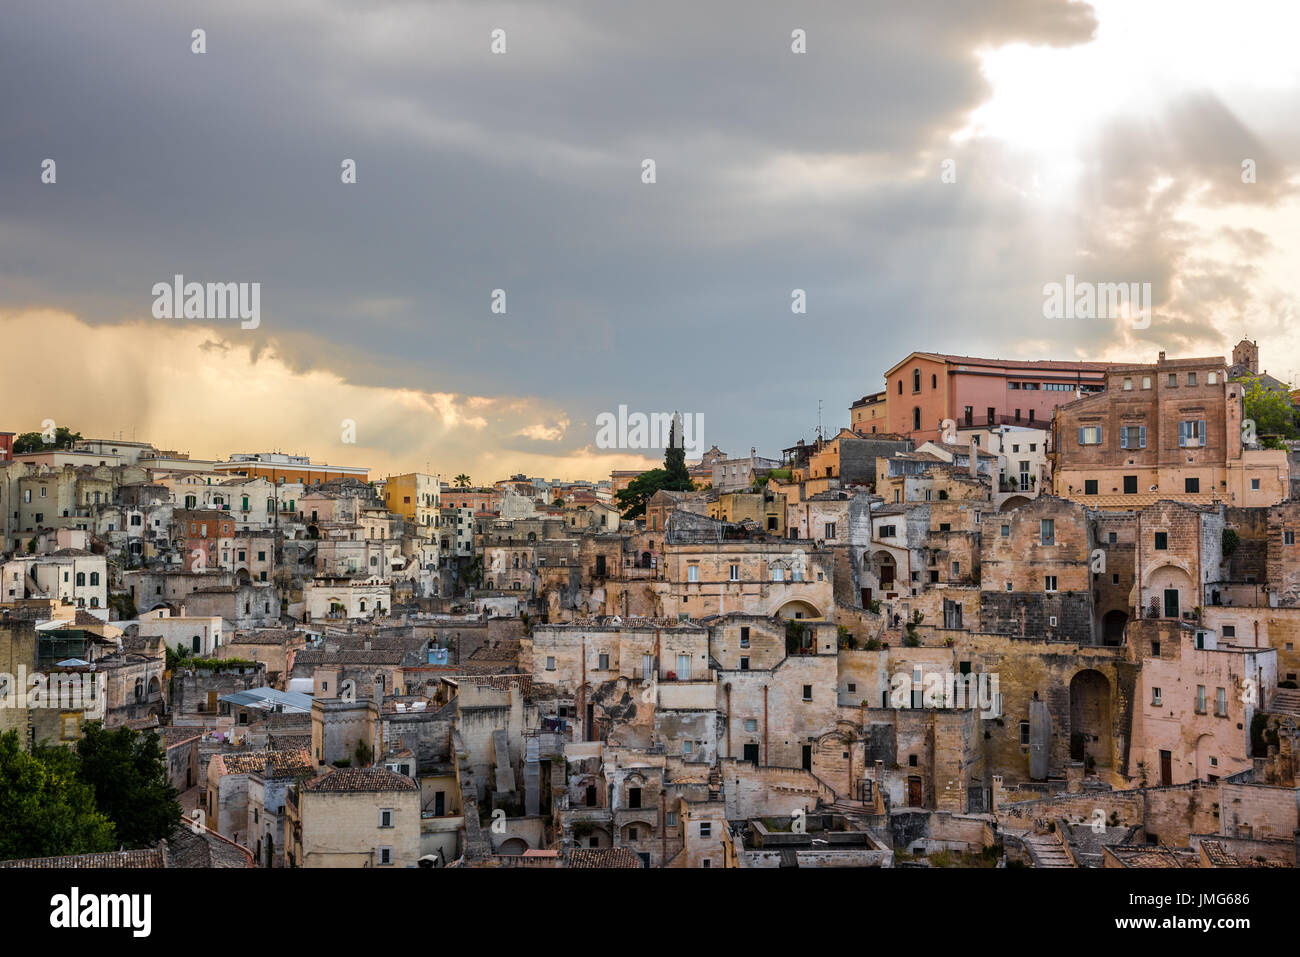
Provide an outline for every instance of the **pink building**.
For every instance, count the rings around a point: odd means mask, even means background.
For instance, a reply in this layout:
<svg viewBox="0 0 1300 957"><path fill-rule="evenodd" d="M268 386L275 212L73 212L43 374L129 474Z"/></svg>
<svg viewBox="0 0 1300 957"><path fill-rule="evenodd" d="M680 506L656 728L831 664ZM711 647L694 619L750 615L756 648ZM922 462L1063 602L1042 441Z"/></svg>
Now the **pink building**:
<svg viewBox="0 0 1300 957"><path fill-rule="evenodd" d="M1105 391L1105 375L1110 363L1044 360L1015 361L915 352L885 372L886 431L913 438L917 443L940 438L943 419L952 419L957 427L1011 424L1046 428L1056 407L1091 393Z"/></svg>

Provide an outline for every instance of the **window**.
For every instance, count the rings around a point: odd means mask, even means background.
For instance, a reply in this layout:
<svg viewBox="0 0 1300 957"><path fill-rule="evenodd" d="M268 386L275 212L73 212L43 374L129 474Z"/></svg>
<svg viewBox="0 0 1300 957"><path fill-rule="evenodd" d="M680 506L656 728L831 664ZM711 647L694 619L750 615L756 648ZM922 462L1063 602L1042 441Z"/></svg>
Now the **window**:
<svg viewBox="0 0 1300 957"><path fill-rule="evenodd" d="M1119 573L1112 573L1112 585L1119 585Z"/></svg>
<svg viewBox="0 0 1300 957"><path fill-rule="evenodd" d="M1147 390L1151 389L1152 381L1150 376L1143 376L1142 379L1142 383L1141 387L1143 390Z"/></svg>
<svg viewBox="0 0 1300 957"><path fill-rule="evenodd" d="M919 369L913 369L913 378L912 389L913 393L919 393L921 390L921 374Z"/></svg>
<svg viewBox="0 0 1300 957"><path fill-rule="evenodd" d="M834 539L836 536L836 523L830 522L832 523L825 523L824 528L824 539Z"/></svg>
<svg viewBox="0 0 1300 957"><path fill-rule="evenodd" d="M750 645L750 629L747 625L740 628L740 646L747 649Z"/></svg>
<svg viewBox="0 0 1300 957"><path fill-rule="evenodd" d="M746 732L756 732L757 728L757 723L756 719L745 719L744 726Z"/></svg>
<svg viewBox="0 0 1300 957"><path fill-rule="evenodd" d="M1215 372L1209 372L1207 375L1207 385L1216 385L1218 380L1217 373Z"/></svg>
<svg viewBox="0 0 1300 957"><path fill-rule="evenodd" d="M641 796L642 792L640 787L629 787L628 792L628 808L633 809L637 809L641 808Z"/></svg>
<svg viewBox="0 0 1300 957"><path fill-rule="evenodd" d="M739 581L739 565L735 564L731 564L729 567L729 581L734 582Z"/></svg>
<svg viewBox="0 0 1300 957"><path fill-rule="evenodd" d="M1045 592L1055 592L1057 589L1057 580L1056 576L1045 576L1045 583L1044 588Z"/></svg>
<svg viewBox="0 0 1300 957"><path fill-rule="evenodd" d="M1175 373L1169 373L1167 379L1167 383L1168 387L1177 387L1177 377Z"/></svg>
<svg viewBox="0 0 1300 957"><path fill-rule="evenodd" d="M1013 592L1013 584L1010 580L1005 583L1005 592Z"/></svg>
<svg viewBox="0 0 1300 957"><path fill-rule="evenodd" d="M1227 717L1226 693L1226 689L1219 686L1216 690L1216 707L1215 712L1216 716Z"/></svg>
<svg viewBox="0 0 1300 957"><path fill-rule="evenodd" d="M379 847L379 863L382 865L387 865L392 864L392 848L387 846Z"/></svg>
<svg viewBox="0 0 1300 957"><path fill-rule="evenodd" d="M784 569L778 565L774 565L771 569L771 582L784 582Z"/></svg>
<svg viewBox="0 0 1300 957"><path fill-rule="evenodd" d="M1157 687L1153 687L1152 692L1152 699L1151 704L1158 707L1162 705L1162 693L1161 689Z"/></svg>
<svg viewBox="0 0 1300 957"><path fill-rule="evenodd" d="M1187 477L1185 480L1185 493L1199 493L1199 477Z"/></svg>
<svg viewBox="0 0 1300 957"><path fill-rule="evenodd" d="M1021 746L1028 746L1030 742L1030 723L1027 721L1021 721L1019 724L1019 737Z"/></svg>
<svg viewBox="0 0 1300 957"><path fill-rule="evenodd" d="M677 670L676 672L678 680L685 681L690 679L690 656L685 654L679 654L677 657Z"/></svg>
<svg viewBox="0 0 1300 957"><path fill-rule="evenodd" d="M893 525L881 525L879 531L879 537L884 538L891 538L896 536L896 527Z"/></svg>
<svg viewBox="0 0 1300 957"><path fill-rule="evenodd" d="M1123 477L1123 494L1137 494L1138 489L1137 484L1137 475L1127 475Z"/></svg>
<svg viewBox="0 0 1300 957"><path fill-rule="evenodd" d="M1008 538L1010 531L1010 524L1002 524L1000 530L1000 534L1002 538Z"/></svg>
<svg viewBox="0 0 1300 957"><path fill-rule="evenodd" d="M1089 479L1085 480L1085 487L1084 491L1086 495L1094 495L1098 494L1098 480L1094 479Z"/></svg>
<svg viewBox="0 0 1300 957"><path fill-rule="evenodd" d="M1260 478L1251 478L1251 490L1260 490Z"/></svg>
<svg viewBox="0 0 1300 957"><path fill-rule="evenodd" d="M598 657L598 670L609 670L609 655L606 653L601 653Z"/></svg>
<svg viewBox="0 0 1300 957"><path fill-rule="evenodd" d="M1042 545L1054 545L1054 520L1050 519L1043 519L1040 523L1040 536Z"/></svg>
<svg viewBox="0 0 1300 957"><path fill-rule="evenodd" d="M1294 545L1294 531L1288 530L1284 532L1284 545Z"/></svg>
<svg viewBox="0 0 1300 957"><path fill-rule="evenodd" d="M1206 427L1205 420L1188 420L1179 423L1179 447L1201 447L1205 445Z"/></svg>
<svg viewBox="0 0 1300 957"><path fill-rule="evenodd" d="M1235 625L1222 625L1222 634L1224 638L1235 637Z"/></svg>
<svg viewBox="0 0 1300 957"><path fill-rule="evenodd" d="M1168 532L1156 532L1154 535L1154 548L1157 550L1168 550Z"/></svg>
<svg viewBox="0 0 1300 957"><path fill-rule="evenodd" d="M699 826L699 836L703 838L711 837L711 822L701 822Z"/></svg>
<svg viewBox="0 0 1300 957"><path fill-rule="evenodd" d="M687 573L688 572L687 581L694 583L699 581L699 566L695 564L688 565Z"/></svg>
<svg viewBox="0 0 1300 957"><path fill-rule="evenodd" d="M1099 445L1102 441L1102 428L1099 426L1088 426L1078 428L1078 444L1083 445Z"/></svg>
<svg viewBox="0 0 1300 957"><path fill-rule="evenodd" d="M913 424L912 426L913 430L920 430L921 426L921 411L919 407L914 407L912 416Z"/></svg>
<svg viewBox="0 0 1300 957"><path fill-rule="evenodd" d="M1125 426L1120 428L1120 449L1142 449L1147 447L1147 429L1143 424L1136 426Z"/></svg>
<svg viewBox="0 0 1300 957"><path fill-rule="evenodd" d="M677 812L670 811L665 813L665 825L668 827L677 827Z"/></svg>
<svg viewBox="0 0 1300 957"><path fill-rule="evenodd" d="M382 828L389 828L393 827L393 813L392 809L380 809L380 821L379 826Z"/></svg>
<svg viewBox="0 0 1300 957"><path fill-rule="evenodd" d="M1159 641L1151 641L1151 655L1154 657L1160 657L1160 652L1161 646Z"/></svg>
<svg viewBox="0 0 1300 957"><path fill-rule="evenodd" d="M1206 686L1202 685L1197 686L1195 709L1197 713L1206 713Z"/></svg>
<svg viewBox="0 0 1300 957"><path fill-rule="evenodd" d="M750 657L740 657L740 670L749 670L750 666Z"/></svg>
<svg viewBox="0 0 1300 957"><path fill-rule="evenodd" d="M803 685L803 701L812 701L812 685L807 685Z"/></svg>
<svg viewBox="0 0 1300 957"><path fill-rule="evenodd" d="M1195 386L1198 384L1197 379L1197 372L1189 372L1187 378L1187 382L1188 386Z"/></svg>
<svg viewBox="0 0 1300 957"><path fill-rule="evenodd" d="M1133 382L1132 378L1125 377L1123 381L1123 391L1131 391L1133 387Z"/></svg>
<svg viewBox="0 0 1300 957"><path fill-rule="evenodd" d="M554 656L548 656L546 659L546 670L552 671L556 670L556 662Z"/></svg>

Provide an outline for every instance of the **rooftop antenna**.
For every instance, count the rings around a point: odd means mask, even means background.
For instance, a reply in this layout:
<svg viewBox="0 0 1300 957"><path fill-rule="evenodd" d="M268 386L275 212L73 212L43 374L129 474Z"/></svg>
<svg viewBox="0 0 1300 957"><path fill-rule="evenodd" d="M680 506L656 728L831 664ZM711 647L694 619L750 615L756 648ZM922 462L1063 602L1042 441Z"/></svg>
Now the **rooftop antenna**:
<svg viewBox="0 0 1300 957"><path fill-rule="evenodd" d="M819 441L822 437L822 413L823 399L818 399L818 420L817 433Z"/></svg>

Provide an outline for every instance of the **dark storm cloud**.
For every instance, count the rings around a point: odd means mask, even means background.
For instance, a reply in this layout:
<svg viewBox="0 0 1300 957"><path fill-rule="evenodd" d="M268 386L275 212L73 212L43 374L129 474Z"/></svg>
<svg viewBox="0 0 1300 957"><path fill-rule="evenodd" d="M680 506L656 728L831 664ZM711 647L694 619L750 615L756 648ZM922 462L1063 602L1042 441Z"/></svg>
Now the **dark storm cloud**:
<svg viewBox="0 0 1300 957"><path fill-rule="evenodd" d="M1003 3L276 3L116 3L109 9L53 0L11 8L0 36L0 95L7 134L0 149L0 305L64 308L95 324L148 316L151 286L178 273L199 281L261 281L263 321L257 332L211 331L301 371L329 370L353 384L488 396L543 396L571 417L562 439L500 438L502 448L564 452L590 445L595 414L618 406L704 412L707 443L771 452L812 430L820 397L828 426L844 421L849 400L879 386L881 371L913 348L1008 353L1007 343L1050 336L1041 317L1041 285L1070 270L1081 244L1098 270L1135 270L1169 297L1170 274L1193 241L1177 223L1177 191L1153 201L1146 188L1162 172L1208 179L1250 144L1262 162L1276 162L1222 106L1200 98L1171 113L1166 131L1113 134L1093 160L1098 199L1049 230L1016 194L1031 173L994 143L947 144L989 92L976 53L1011 42L1065 47L1090 41L1097 24L1086 4L1032 0ZM1103 338L1095 328L1063 332L1061 351L1086 350ZM1111 230L1124 208L1145 210L1146 223L1116 239ZM939 183L938 163L956 158L961 188ZM58 187L39 184L43 158L58 160ZM1208 268L1203 289L1231 296L1231 284ZM790 314L791 289L808 290L808 316ZM505 28L509 52L493 57L488 33ZM339 183L344 158L357 160L358 185ZM488 311L494 288L508 292L507 316ZM807 30L808 54L790 53L792 29ZM190 31L207 30L207 54L190 53ZM641 160L656 160L658 183L640 183ZM1278 180L1251 200L1276 200ZM1224 179L1223 202L1240 191Z"/></svg>

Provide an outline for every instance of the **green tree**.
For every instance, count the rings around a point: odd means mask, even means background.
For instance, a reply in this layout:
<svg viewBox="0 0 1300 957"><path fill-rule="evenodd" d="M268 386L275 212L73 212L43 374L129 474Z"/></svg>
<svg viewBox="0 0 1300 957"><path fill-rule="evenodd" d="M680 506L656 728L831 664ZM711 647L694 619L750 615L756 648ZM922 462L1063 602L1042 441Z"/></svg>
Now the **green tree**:
<svg viewBox="0 0 1300 957"><path fill-rule="evenodd" d="M119 841L132 848L153 846L161 839L170 837L182 814L176 791L168 779L165 757L157 732L139 733L125 726L108 731L98 720L83 725L83 737L77 742L76 753L79 762L78 779L93 788L97 806L115 824Z"/></svg>
<svg viewBox="0 0 1300 957"><path fill-rule="evenodd" d="M39 755L28 754L21 749L17 732L11 731L0 736L0 859L10 859L104 852L116 849L117 841L113 823L96 809L93 790L76 778L74 757L66 748L50 749L65 752L45 760Z"/></svg>
<svg viewBox="0 0 1300 957"><path fill-rule="evenodd" d="M693 484L685 464L685 450L677 430L679 419L675 412L670 430L669 443L665 450L664 467L666 478L663 488L670 491L692 491Z"/></svg>
<svg viewBox="0 0 1300 957"><path fill-rule="evenodd" d="M364 740L358 740L353 756L357 767L369 767L373 760L373 750L368 746Z"/></svg>
<svg viewBox="0 0 1300 957"><path fill-rule="evenodd" d="M75 433L64 427L56 427L53 443L46 443L42 432L31 432L23 433L15 438L13 449L14 454L70 448L74 442L83 439L79 432Z"/></svg>
<svg viewBox="0 0 1300 957"><path fill-rule="evenodd" d="M624 518L633 519L644 515L647 502L656 492L665 487L667 472L663 469L653 469L639 475L630 481L627 487L615 494Z"/></svg>
<svg viewBox="0 0 1300 957"><path fill-rule="evenodd" d="M1242 380L1244 388L1243 402L1245 418L1255 421L1255 431L1258 436L1275 435L1285 439L1296 439L1298 435L1295 410L1291 403L1289 392L1270 389L1257 377L1248 377Z"/></svg>
<svg viewBox="0 0 1300 957"><path fill-rule="evenodd" d="M668 446L665 450L664 467L641 473L614 496L625 518L634 519L643 515L648 502L659 490L678 491L692 491L694 486L685 462L685 451L677 439L677 418L675 414L670 430Z"/></svg>

